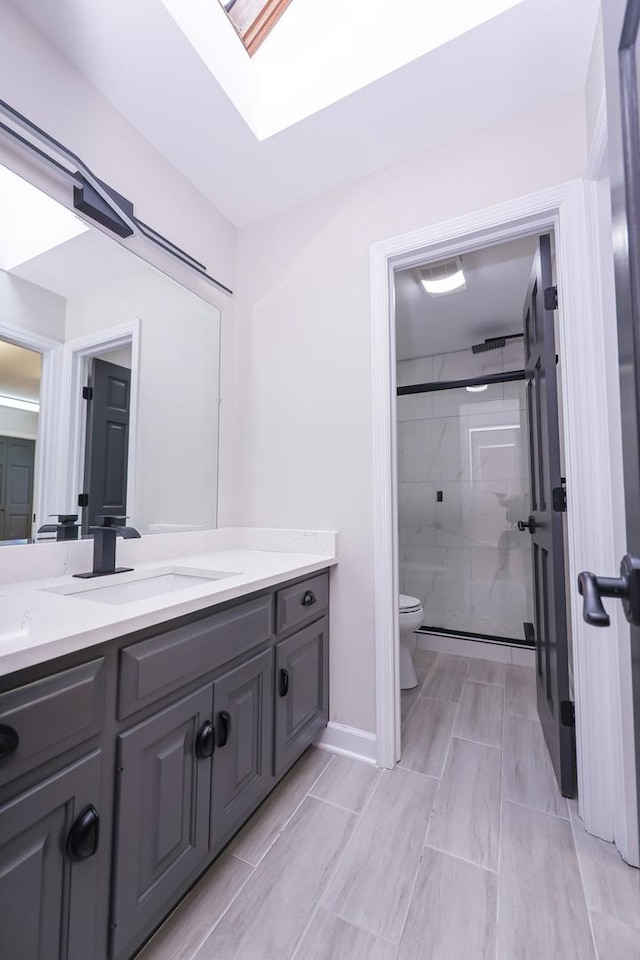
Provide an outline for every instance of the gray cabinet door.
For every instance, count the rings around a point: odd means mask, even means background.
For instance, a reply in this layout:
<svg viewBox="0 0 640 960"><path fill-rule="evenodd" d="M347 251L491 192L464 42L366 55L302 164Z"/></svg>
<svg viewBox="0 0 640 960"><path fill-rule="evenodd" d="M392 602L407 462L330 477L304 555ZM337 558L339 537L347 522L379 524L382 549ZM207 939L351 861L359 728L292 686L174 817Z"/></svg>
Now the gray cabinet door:
<svg viewBox="0 0 640 960"><path fill-rule="evenodd" d="M323 618L276 645L275 775L280 775L304 750L317 736L328 720L328 618Z"/></svg>
<svg viewBox="0 0 640 960"><path fill-rule="evenodd" d="M0 808L0 955L7 960L92 960L96 955L96 943L104 939L96 935L96 914L99 866L105 850L108 857L108 841L94 853L86 846L83 852L85 859L71 859L75 854L67 851L69 835L82 812L99 801L101 754L97 751L66 768Z"/></svg>
<svg viewBox="0 0 640 960"><path fill-rule="evenodd" d="M214 682L214 697L216 745L213 761L213 770L210 844L212 849L251 813L272 785L271 760L273 721L273 651L266 650L225 674Z"/></svg>
<svg viewBox="0 0 640 960"><path fill-rule="evenodd" d="M170 907L199 866L204 864L208 854L211 759L202 746L213 743L204 733L211 721L212 687L208 685L130 729L118 738L118 776L112 931L112 955L118 957L152 927Z"/></svg>

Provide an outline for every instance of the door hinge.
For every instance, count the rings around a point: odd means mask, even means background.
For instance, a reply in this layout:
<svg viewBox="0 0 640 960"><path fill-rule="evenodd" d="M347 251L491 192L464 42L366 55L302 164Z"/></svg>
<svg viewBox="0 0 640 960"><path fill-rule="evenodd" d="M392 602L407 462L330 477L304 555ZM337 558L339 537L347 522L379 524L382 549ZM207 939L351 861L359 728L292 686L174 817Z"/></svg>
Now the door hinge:
<svg viewBox="0 0 640 960"><path fill-rule="evenodd" d="M552 495L552 504L554 512L567 512L567 501L566 488L563 486L553 488Z"/></svg>
<svg viewBox="0 0 640 960"><path fill-rule="evenodd" d="M86 493L82 493L78 495L78 507L87 507L89 504L89 495Z"/></svg>
<svg viewBox="0 0 640 960"><path fill-rule="evenodd" d="M85 385L82 389L82 398L88 401L93 399L93 388Z"/></svg>
<svg viewBox="0 0 640 960"><path fill-rule="evenodd" d="M575 709L573 701L566 700L560 702L560 719L563 726L575 728Z"/></svg>
<svg viewBox="0 0 640 960"><path fill-rule="evenodd" d="M544 304L545 310L550 311L556 310L558 307L558 290L557 286L551 286L544 289Z"/></svg>

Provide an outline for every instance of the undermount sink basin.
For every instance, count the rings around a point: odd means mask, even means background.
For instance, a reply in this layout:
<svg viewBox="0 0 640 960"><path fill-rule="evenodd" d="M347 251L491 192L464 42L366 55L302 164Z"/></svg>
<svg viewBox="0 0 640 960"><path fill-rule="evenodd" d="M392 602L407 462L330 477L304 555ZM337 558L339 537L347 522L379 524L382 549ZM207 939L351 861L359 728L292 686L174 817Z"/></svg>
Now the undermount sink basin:
<svg viewBox="0 0 640 960"><path fill-rule="evenodd" d="M75 598L116 605L133 602L191 588L237 575L235 572L228 571L172 570L158 570L123 581L115 582L113 577L109 576L109 583L94 582L91 586L66 585L62 587L48 588L46 592L56 593Z"/></svg>

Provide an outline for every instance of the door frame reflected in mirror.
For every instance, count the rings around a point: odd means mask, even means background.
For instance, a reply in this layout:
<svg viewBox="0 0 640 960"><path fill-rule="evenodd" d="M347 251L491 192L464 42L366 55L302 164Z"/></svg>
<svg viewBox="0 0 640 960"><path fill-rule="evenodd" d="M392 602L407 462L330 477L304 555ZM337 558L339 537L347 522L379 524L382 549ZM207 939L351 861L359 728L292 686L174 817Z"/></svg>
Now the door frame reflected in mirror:
<svg viewBox="0 0 640 960"><path fill-rule="evenodd" d="M67 462L62 464L65 476L61 478L68 502L66 509L72 512L79 512L77 496L84 489L86 404L82 397L82 388L86 385L89 361L98 354L124 347L131 347L131 387L128 446L127 503L131 524L135 525L137 469L136 464L136 447L138 432L139 367L140 361L140 318L135 319L67 341L63 345L63 386L62 410L68 410Z"/></svg>
<svg viewBox="0 0 640 960"><path fill-rule="evenodd" d="M4 319L0 319L0 340L40 353L42 360L40 391L40 407L38 419L35 454L33 510L32 536L37 528L46 523L50 513L63 511L55 509L58 502L62 503L65 487L59 483L63 456L61 430L63 426L60 412L63 407L62 393L63 343L38 333L11 324Z"/></svg>

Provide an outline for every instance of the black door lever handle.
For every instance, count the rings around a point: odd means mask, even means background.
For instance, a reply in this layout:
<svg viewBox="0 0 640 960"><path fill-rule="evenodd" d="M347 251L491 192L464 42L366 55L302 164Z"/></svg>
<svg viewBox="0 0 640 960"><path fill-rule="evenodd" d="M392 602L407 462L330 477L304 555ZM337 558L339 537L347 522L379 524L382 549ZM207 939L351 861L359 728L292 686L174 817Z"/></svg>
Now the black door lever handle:
<svg viewBox="0 0 640 960"><path fill-rule="evenodd" d="M521 520L517 522L518 531L523 532L528 529L531 535L536 531L536 522L534 516L530 516L526 522Z"/></svg>
<svg viewBox="0 0 640 960"><path fill-rule="evenodd" d="M636 626L640 626L640 559L626 555L621 562L620 578L599 577L588 571L580 573L578 579L578 592L584 597L583 617L586 622L594 626L605 627L610 626L610 618L602 603L603 596L622 599L624 612L628 622Z"/></svg>

